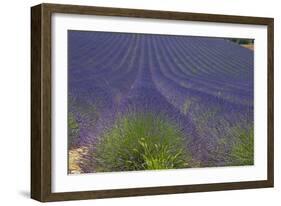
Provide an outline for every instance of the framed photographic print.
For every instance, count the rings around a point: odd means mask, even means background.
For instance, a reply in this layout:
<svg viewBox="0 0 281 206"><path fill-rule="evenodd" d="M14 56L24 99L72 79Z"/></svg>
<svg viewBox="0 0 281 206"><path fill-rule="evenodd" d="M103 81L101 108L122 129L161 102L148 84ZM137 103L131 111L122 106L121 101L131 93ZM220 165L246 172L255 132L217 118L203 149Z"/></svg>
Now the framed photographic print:
<svg viewBox="0 0 281 206"><path fill-rule="evenodd" d="M273 187L274 172L273 163L274 146L273 141L273 18L267 18L129 9L50 4L41 4L31 8L31 111L31 197L42 202L67 200L195 192Z"/></svg>

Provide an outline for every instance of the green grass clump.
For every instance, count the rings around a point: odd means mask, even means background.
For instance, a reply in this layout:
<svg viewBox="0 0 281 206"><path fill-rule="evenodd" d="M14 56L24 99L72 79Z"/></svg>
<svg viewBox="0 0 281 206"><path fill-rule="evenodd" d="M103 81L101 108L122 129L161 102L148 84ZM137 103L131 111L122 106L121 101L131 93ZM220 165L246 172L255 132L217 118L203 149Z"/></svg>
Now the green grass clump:
<svg viewBox="0 0 281 206"><path fill-rule="evenodd" d="M231 151L231 158L234 164L237 165L253 165L254 163L254 132L252 127L248 132L247 130L241 131L241 132L236 141L235 141Z"/></svg>
<svg viewBox="0 0 281 206"><path fill-rule="evenodd" d="M69 112L68 115L68 143L69 147L73 146L73 145L75 141L78 137L79 131L79 126L77 122L73 113Z"/></svg>
<svg viewBox="0 0 281 206"><path fill-rule="evenodd" d="M95 170L100 172L115 171L151 170L154 169L163 169L182 168L189 167L189 163L191 160L190 155L186 152L186 148L183 134L176 124L173 123L160 116L155 116L149 113L150 114L133 114L117 119L113 127L103 134L100 140L97 144L94 156L96 161L96 166Z"/></svg>

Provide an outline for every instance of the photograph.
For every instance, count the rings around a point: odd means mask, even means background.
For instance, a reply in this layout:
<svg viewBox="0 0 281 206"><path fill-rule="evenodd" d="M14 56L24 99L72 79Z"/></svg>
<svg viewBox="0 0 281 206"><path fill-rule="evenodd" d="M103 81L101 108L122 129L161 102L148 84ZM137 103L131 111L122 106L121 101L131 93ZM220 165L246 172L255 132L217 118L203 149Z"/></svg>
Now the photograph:
<svg viewBox="0 0 281 206"><path fill-rule="evenodd" d="M214 167L254 166L254 39L199 36L114 32L101 31L67 30L67 127L68 149L68 174L80 174L91 173L178 169Z"/></svg>

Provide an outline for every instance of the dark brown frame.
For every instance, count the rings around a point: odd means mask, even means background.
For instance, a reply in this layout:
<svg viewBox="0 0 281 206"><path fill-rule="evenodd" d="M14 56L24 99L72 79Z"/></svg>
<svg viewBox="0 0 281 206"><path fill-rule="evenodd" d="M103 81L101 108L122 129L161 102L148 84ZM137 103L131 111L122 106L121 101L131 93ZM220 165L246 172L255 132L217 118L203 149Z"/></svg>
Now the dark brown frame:
<svg viewBox="0 0 281 206"><path fill-rule="evenodd" d="M269 18L205 14L176 12L112 8L85 6L69 5L47 4L41 4L31 8L31 198L44 202L51 201L74 200L98 198L120 197L127 196L152 195L195 192L243 189L273 187L274 183L274 127L274 106L273 57L274 19ZM153 18L158 19L181 20L209 22L236 23L243 24L266 25L268 34L268 61L267 65L268 83L268 133L267 137L268 143L267 153L268 157L267 170L267 180L259 181L254 181L223 183L158 187L106 190L56 193L52 193L51 188L51 121L52 117L51 112L51 17L53 13L62 13L86 15L116 16L127 17Z"/></svg>

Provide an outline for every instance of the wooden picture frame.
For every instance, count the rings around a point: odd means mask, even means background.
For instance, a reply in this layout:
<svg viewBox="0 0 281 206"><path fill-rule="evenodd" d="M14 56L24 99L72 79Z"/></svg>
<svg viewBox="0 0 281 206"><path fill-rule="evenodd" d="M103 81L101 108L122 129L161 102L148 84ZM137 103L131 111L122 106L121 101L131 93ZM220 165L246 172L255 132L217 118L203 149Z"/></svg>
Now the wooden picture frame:
<svg viewBox="0 0 281 206"><path fill-rule="evenodd" d="M99 198L134 196L197 192L228 190L273 187L274 181L274 142L273 138L274 132L274 106L273 57L274 20L270 18L236 16L178 12L145 10L113 8L71 5L47 4L41 4L31 8L31 198L44 202L54 201L75 200ZM235 182L182 185L176 185L151 187L87 191L71 192L62 192L56 193L52 192L52 147L51 136L52 132L51 128L52 116L51 109L52 89L51 49L52 45L51 32L52 25L51 18L54 13L107 16L120 17L131 17L155 19L180 20L198 22L208 22L259 25L267 26L267 105L267 143L267 180Z"/></svg>

